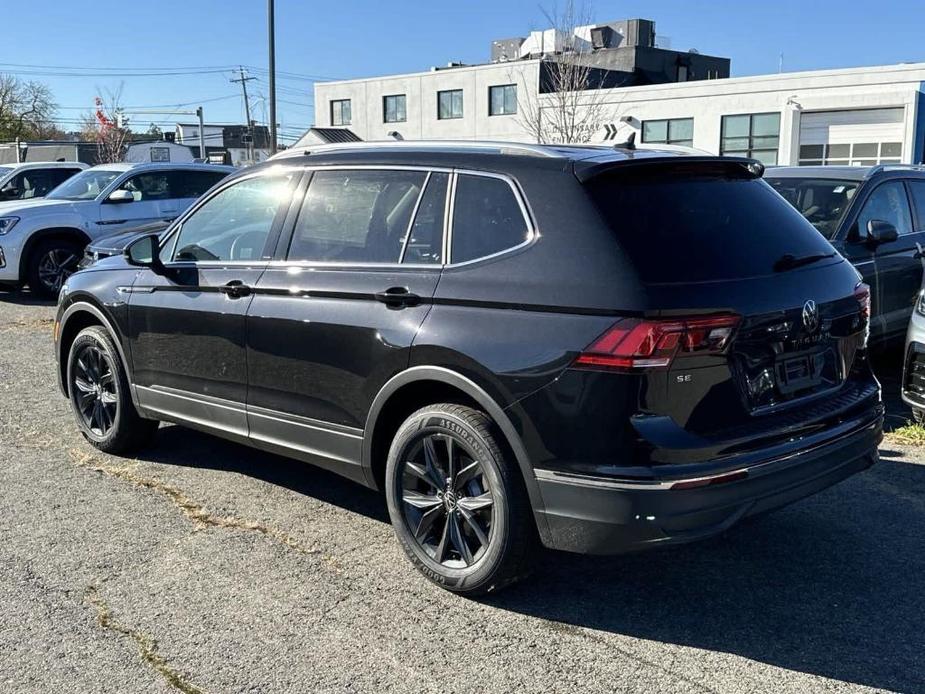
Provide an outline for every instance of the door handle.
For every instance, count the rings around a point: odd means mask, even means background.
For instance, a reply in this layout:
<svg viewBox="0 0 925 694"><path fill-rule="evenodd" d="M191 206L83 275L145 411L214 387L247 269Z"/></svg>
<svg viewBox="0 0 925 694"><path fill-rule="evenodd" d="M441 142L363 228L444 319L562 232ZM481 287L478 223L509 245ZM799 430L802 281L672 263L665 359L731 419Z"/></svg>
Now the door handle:
<svg viewBox="0 0 925 694"><path fill-rule="evenodd" d="M408 288L404 287L393 287L381 292L374 294L376 300L387 305L390 308L400 308L417 305L421 300L420 296L410 292Z"/></svg>
<svg viewBox="0 0 925 694"><path fill-rule="evenodd" d="M240 280L233 280L222 286L218 290L233 299L240 298L251 295L251 287L245 284Z"/></svg>

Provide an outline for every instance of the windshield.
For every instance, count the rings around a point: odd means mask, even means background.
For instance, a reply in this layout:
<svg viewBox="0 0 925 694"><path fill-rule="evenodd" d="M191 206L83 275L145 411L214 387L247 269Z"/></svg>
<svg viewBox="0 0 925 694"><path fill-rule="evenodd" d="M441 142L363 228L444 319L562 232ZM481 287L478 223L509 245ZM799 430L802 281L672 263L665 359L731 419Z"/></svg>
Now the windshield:
<svg viewBox="0 0 925 694"><path fill-rule="evenodd" d="M45 199L72 200L90 200L95 198L114 180L123 173L122 171L101 169L88 169L70 178L50 192Z"/></svg>
<svg viewBox="0 0 925 694"><path fill-rule="evenodd" d="M792 207L788 205L763 181L708 167L653 167L650 171L634 173L632 167L626 167L626 172L600 176L588 184L589 192L643 281L647 283L676 283L727 280L771 274L777 262L785 255L800 257L831 254L835 251Z"/></svg>
<svg viewBox="0 0 925 694"><path fill-rule="evenodd" d="M859 185L859 181L812 178L777 178L766 176L767 182L810 222L825 238L830 240L834 238L847 209Z"/></svg>

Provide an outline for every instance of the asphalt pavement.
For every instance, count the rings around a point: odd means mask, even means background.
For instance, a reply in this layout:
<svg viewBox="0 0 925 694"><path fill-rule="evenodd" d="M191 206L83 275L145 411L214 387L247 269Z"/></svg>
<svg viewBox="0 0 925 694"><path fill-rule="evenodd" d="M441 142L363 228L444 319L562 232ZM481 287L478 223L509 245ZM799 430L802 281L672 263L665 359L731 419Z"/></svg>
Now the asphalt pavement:
<svg viewBox="0 0 925 694"><path fill-rule="evenodd" d="M162 426L152 447L135 460L99 454L82 440L55 383L51 342L53 306L0 293L0 692L784 692L925 691L925 451L884 444L879 465L812 498L738 526L715 540L638 555L596 559L546 552L529 581L479 602L460 598L432 586L407 564L389 526L384 502L377 494L309 466L173 426ZM898 387L897 360L888 356L877 363L887 392L891 426L905 421L907 414L891 392Z"/></svg>

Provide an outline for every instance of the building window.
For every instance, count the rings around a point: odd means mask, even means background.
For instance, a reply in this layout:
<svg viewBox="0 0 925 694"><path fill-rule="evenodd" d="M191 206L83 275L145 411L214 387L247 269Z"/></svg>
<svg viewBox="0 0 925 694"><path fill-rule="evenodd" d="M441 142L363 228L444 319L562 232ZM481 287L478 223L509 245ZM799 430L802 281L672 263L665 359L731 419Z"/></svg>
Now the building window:
<svg viewBox="0 0 925 694"><path fill-rule="evenodd" d="M351 107L351 100L347 99L335 100L331 101L331 126L339 126L350 125L352 120Z"/></svg>
<svg viewBox="0 0 925 694"><path fill-rule="evenodd" d="M442 120L447 119L457 119L463 117L463 90L458 90L438 91L438 119Z"/></svg>
<svg viewBox="0 0 925 694"><path fill-rule="evenodd" d="M679 64L677 70L677 82L684 82L688 81L689 70L688 66L683 64Z"/></svg>
<svg viewBox="0 0 925 694"><path fill-rule="evenodd" d="M406 95L403 94L399 95L391 95L383 97L383 106L384 122L388 123L403 122L407 121L406 106Z"/></svg>
<svg viewBox="0 0 925 694"><path fill-rule="evenodd" d="M778 160L780 121L780 113L764 113L762 114L747 114L722 117L721 155L752 157L767 165L776 165Z"/></svg>
<svg viewBox="0 0 925 694"><path fill-rule="evenodd" d="M489 86L489 116L504 115L512 115L517 113L517 89L516 84Z"/></svg>
<svg viewBox="0 0 925 694"><path fill-rule="evenodd" d="M693 147L693 118L679 119L653 120L643 121L642 128L642 143L681 145Z"/></svg>
<svg viewBox="0 0 925 694"><path fill-rule="evenodd" d="M851 165L868 166L880 164L901 163L902 143L875 143L827 144L800 144L798 164L802 166L821 165Z"/></svg>

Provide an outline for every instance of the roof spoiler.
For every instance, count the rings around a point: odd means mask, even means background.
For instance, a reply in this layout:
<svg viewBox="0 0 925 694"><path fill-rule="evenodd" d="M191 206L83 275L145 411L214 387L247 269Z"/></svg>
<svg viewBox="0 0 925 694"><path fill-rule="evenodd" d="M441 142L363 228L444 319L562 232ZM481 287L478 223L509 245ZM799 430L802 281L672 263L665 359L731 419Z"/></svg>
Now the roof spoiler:
<svg viewBox="0 0 925 694"><path fill-rule="evenodd" d="M575 175L581 183L585 183L603 174L616 171L637 170L658 166L674 166L683 167L705 165L725 165L731 168L738 168L750 178L759 178L763 176L766 167L759 161L755 159L740 157L700 156L649 156L624 160L604 161L576 161L574 167Z"/></svg>

